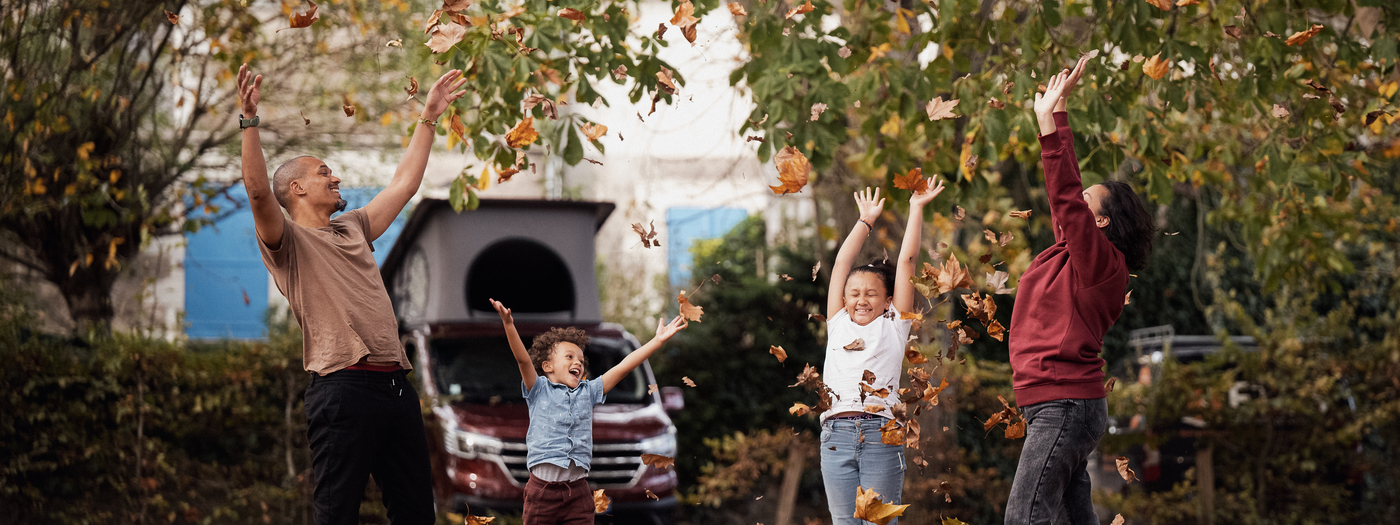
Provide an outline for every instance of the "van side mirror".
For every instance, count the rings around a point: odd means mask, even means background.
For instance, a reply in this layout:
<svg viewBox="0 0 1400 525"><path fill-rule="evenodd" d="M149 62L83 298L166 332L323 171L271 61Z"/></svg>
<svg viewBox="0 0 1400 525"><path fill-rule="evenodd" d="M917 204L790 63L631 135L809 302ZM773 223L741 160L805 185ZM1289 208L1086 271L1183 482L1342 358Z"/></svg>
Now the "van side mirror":
<svg viewBox="0 0 1400 525"><path fill-rule="evenodd" d="M663 409L669 414L674 414L680 412L684 407L684 400L683 393L680 387L674 386L661 387L662 401Z"/></svg>

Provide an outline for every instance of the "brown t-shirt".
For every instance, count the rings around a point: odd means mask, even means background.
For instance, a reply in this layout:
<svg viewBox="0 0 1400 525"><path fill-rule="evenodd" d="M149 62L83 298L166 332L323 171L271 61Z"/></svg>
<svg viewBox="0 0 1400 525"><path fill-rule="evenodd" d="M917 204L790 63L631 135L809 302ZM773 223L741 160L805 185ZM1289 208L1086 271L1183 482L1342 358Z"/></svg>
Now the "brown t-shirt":
<svg viewBox="0 0 1400 525"><path fill-rule="evenodd" d="M369 218L363 209L356 209L331 220L326 228L307 228L285 218L281 246L275 251L259 241L262 258L279 290L285 295L296 318L303 330L303 360L306 371L324 375L354 364L366 357L367 363L412 368L399 340L397 322L368 240Z"/></svg>

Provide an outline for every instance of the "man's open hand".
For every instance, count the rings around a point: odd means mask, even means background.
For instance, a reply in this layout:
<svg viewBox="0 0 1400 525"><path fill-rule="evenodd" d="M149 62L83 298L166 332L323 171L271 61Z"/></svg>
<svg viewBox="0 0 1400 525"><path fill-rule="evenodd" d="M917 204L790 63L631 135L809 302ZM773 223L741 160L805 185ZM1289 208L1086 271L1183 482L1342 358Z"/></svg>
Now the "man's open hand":
<svg viewBox="0 0 1400 525"><path fill-rule="evenodd" d="M465 84L466 80L463 76L461 70L454 69L446 73L433 84L428 93L422 117L427 120L436 121L449 106L454 101L465 95L465 90L457 90Z"/></svg>
<svg viewBox="0 0 1400 525"><path fill-rule="evenodd" d="M257 115L257 107L260 100L260 86L262 79L261 75L254 76L248 69L248 65L244 63L239 70L237 83L239 96L241 114L243 118L250 119Z"/></svg>

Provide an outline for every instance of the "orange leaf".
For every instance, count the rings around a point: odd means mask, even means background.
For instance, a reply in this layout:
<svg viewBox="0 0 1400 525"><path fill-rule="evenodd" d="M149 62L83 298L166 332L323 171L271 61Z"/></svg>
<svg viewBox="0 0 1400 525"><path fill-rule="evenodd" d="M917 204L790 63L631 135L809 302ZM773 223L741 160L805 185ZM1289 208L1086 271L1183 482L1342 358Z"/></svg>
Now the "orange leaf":
<svg viewBox="0 0 1400 525"><path fill-rule="evenodd" d="M787 352L780 346L770 345L770 354L774 355L778 359L780 363L784 361L787 357Z"/></svg>
<svg viewBox="0 0 1400 525"><path fill-rule="evenodd" d="M1134 471L1129 468L1129 459L1121 456L1116 458L1116 467L1122 478L1129 483L1137 479Z"/></svg>
<svg viewBox="0 0 1400 525"><path fill-rule="evenodd" d="M911 345L906 349L905 356L909 363L915 365L927 363L928 359L922 354L916 346Z"/></svg>
<svg viewBox="0 0 1400 525"><path fill-rule="evenodd" d="M696 385L693 380L692 380L687 377L682 377L682 382L688 386L693 388L697 386Z"/></svg>
<svg viewBox="0 0 1400 525"><path fill-rule="evenodd" d="M557 16L579 22L583 21L586 17L584 13L572 8L562 8L557 12Z"/></svg>
<svg viewBox="0 0 1400 525"><path fill-rule="evenodd" d="M415 77L409 77L410 83L409 87L405 88L407 94L409 99L415 97L419 90L419 84Z"/></svg>
<svg viewBox="0 0 1400 525"><path fill-rule="evenodd" d="M1286 45L1291 46L1296 45L1300 45L1306 42L1321 31L1325 27L1320 24L1314 24L1307 30L1295 33L1286 39Z"/></svg>
<svg viewBox="0 0 1400 525"><path fill-rule="evenodd" d="M1017 211L1013 210L1013 211L1008 212L1008 215L1014 218L1025 219L1029 219L1033 211L1029 210Z"/></svg>
<svg viewBox="0 0 1400 525"><path fill-rule="evenodd" d="M642 454L641 459L643 463L660 469L670 469L674 464L674 457L665 456L656 454Z"/></svg>
<svg viewBox="0 0 1400 525"><path fill-rule="evenodd" d="M743 5L736 3L728 3L727 6L733 16L745 16L748 14L745 9Z"/></svg>
<svg viewBox="0 0 1400 525"><path fill-rule="evenodd" d="M683 289L678 296L679 309L680 314L690 321L700 322L703 314L703 308L690 303Z"/></svg>
<svg viewBox="0 0 1400 525"><path fill-rule="evenodd" d="M695 8L690 0L683 0L678 7L670 21L672 25L683 28L698 23L700 20L694 16Z"/></svg>
<svg viewBox="0 0 1400 525"><path fill-rule="evenodd" d="M465 142L465 127L458 114L454 112L449 120L449 126L450 132L456 134L458 140Z"/></svg>
<svg viewBox="0 0 1400 525"><path fill-rule="evenodd" d="M811 408L805 404L799 403L795 403L789 410L790 414L797 416L801 416L811 412Z"/></svg>
<svg viewBox="0 0 1400 525"><path fill-rule="evenodd" d="M892 505L881 501L878 494L872 489L866 489L858 486L858 493L856 501L856 509L853 517L859 519L870 521L879 525L885 525L894 518L900 516L910 504Z"/></svg>
<svg viewBox="0 0 1400 525"><path fill-rule="evenodd" d="M512 148L519 148L532 143L536 141L539 135L533 127L533 117L527 116L509 132L505 136L508 146Z"/></svg>
<svg viewBox="0 0 1400 525"><path fill-rule="evenodd" d="M164 13L167 19L171 24L178 25L179 19L178 15L169 11L170 10L164 10Z"/></svg>
<svg viewBox="0 0 1400 525"><path fill-rule="evenodd" d="M585 122L580 126L580 130L584 133L588 140L593 141L597 140L607 133L608 129L606 125L595 125Z"/></svg>
<svg viewBox="0 0 1400 525"><path fill-rule="evenodd" d="M319 7L313 2L308 2L310 5L310 9L304 13L295 13L289 16L290 24L290 28L303 28L308 27L320 17L317 13Z"/></svg>
<svg viewBox="0 0 1400 525"><path fill-rule="evenodd" d="M807 0L803 5L795 7L788 11L785 16L786 19L790 19L794 16L811 12L815 9L810 0Z"/></svg>
<svg viewBox="0 0 1400 525"><path fill-rule="evenodd" d="M769 186L775 194L783 194L799 192L807 183L811 165L807 158L793 146L787 146L775 155L774 161L779 171L780 186Z"/></svg>
<svg viewBox="0 0 1400 525"><path fill-rule="evenodd" d="M920 193L926 191L928 186L928 180L923 177L921 168L916 167L912 169L905 175L897 175L893 182L895 188L908 190L915 193Z"/></svg>
<svg viewBox="0 0 1400 525"><path fill-rule="evenodd" d="M604 493L604 489L599 489L593 492L595 508L595 513L603 513L609 508L611 501Z"/></svg>
<svg viewBox="0 0 1400 525"><path fill-rule="evenodd" d="M673 81L672 71L662 65L656 74L659 84L659 88L668 94L675 95L677 92L677 88Z"/></svg>
<svg viewBox="0 0 1400 525"><path fill-rule="evenodd" d="M1150 4L1162 10L1170 10L1172 6L1172 0L1145 0Z"/></svg>
<svg viewBox="0 0 1400 525"><path fill-rule="evenodd" d="M1171 65L1169 60L1162 60L1159 53L1147 59L1143 64L1143 72L1153 79L1160 79L1167 74L1170 70Z"/></svg>

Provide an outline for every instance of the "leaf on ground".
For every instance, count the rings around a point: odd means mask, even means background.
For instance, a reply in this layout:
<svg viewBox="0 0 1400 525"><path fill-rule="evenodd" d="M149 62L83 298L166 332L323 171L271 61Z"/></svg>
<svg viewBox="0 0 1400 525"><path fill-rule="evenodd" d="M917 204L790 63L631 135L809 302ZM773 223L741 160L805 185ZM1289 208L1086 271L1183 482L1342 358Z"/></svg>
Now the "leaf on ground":
<svg viewBox="0 0 1400 525"><path fill-rule="evenodd" d="M466 31L466 27L456 24L446 24L435 26L432 30L430 40L424 44L435 54L446 52L462 40Z"/></svg>
<svg viewBox="0 0 1400 525"><path fill-rule="evenodd" d="M668 469L672 467L675 461L673 457L654 454L642 454L641 457L643 464L652 466L661 469Z"/></svg>
<svg viewBox="0 0 1400 525"><path fill-rule="evenodd" d="M904 510L911 505L907 504L901 505L892 505L881 501L878 493L872 489L867 489L858 486L858 492L856 502L856 507L853 517L872 522L878 525L887 525L889 521L903 514Z"/></svg>
<svg viewBox="0 0 1400 525"><path fill-rule="evenodd" d="M1153 79L1160 79L1166 75L1170 70L1171 65L1170 60L1162 60L1160 52L1148 59L1143 64L1143 72Z"/></svg>
<svg viewBox="0 0 1400 525"><path fill-rule="evenodd" d="M686 293L683 289L678 296L679 310L680 314L689 321L700 322L703 314L703 308L692 304L686 296Z"/></svg>
<svg viewBox="0 0 1400 525"><path fill-rule="evenodd" d="M313 2L308 2L310 7L305 13L293 13L289 16L290 28L303 28L311 26L315 21L319 19L318 9L318 5Z"/></svg>
<svg viewBox="0 0 1400 525"><path fill-rule="evenodd" d="M785 16L785 19L790 19L799 14L811 13L815 8L811 1L807 0L804 4L793 8L788 11Z"/></svg>
<svg viewBox="0 0 1400 525"><path fill-rule="evenodd" d="M866 349L863 339L858 338L843 347L845 350L852 351L862 351Z"/></svg>
<svg viewBox="0 0 1400 525"><path fill-rule="evenodd" d="M508 146L512 148L519 148L532 143L538 139L539 134L533 127L533 117L527 116L506 134L505 138Z"/></svg>
<svg viewBox="0 0 1400 525"><path fill-rule="evenodd" d="M610 505L610 500L604 493L604 489L599 489L593 492L595 509L595 513L602 513L606 511Z"/></svg>
<svg viewBox="0 0 1400 525"><path fill-rule="evenodd" d="M921 193L927 190L928 186L928 179L923 177L921 168L915 167L907 173L903 175L897 175L894 179L893 184L895 188L908 190L914 193Z"/></svg>
<svg viewBox="0 0 1400 525"><path fill-rule="evenodd" d="M778 178L781 185L777 186L769 186L775 194L780 194L796 193L805 187L808 181L811 165L807 158L796 148L792 146L786 146L773 157L779 172Z"/></svg>
<svg viewBox="0 0 1400 525"><path fill-rule="evenodd" d="M927 103L925 108L930 120L933 121L950 118L955 118L958 116L951 111L957 106L960 101L956 99L944 101L940 95Z"/></svg>
<svg viewBox="0 0 1400 525"><path fill-rule="evenodd" d="M776 357L780 363L785 361L787 354L785 350L780 346L774 345L770 345L770 353Z"/></svg>
<svg viewBox="0 0 1400 525"><path fill-rule="evenodd" d="M1295 33L1286 39L1285 42L1288 46L1300 45L1306 42L1319 33L1325 27L1320 24L1313 24L1309 29Z"/></svg>
<svg viewBox="0 0 1400 525"><path fill-rule="evenodd" d="M729 10L733 16L745 16L748 14L746 10L742 4L736 3L731 2L731 3L726 4Z"/></svg>
<svg viewBox="0 0 1400 525"><path fill-rule="evenodd" d="M1125 457L1120 456L1116 458L1116 466L1120 475L1125 482L1130 483L1137 479L1134 471L1129 466L1129 459Z"/></svg>

